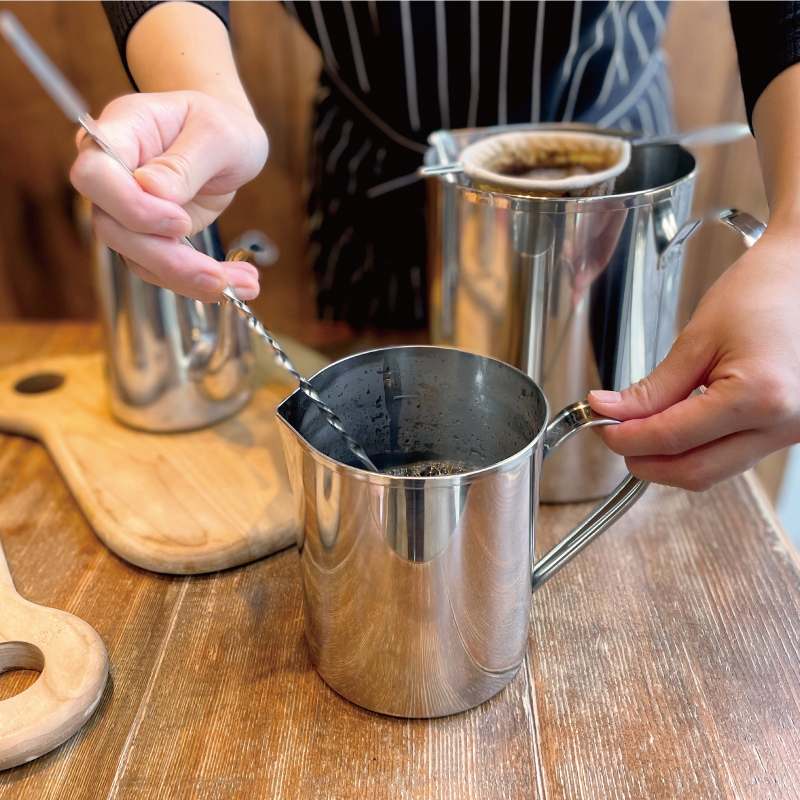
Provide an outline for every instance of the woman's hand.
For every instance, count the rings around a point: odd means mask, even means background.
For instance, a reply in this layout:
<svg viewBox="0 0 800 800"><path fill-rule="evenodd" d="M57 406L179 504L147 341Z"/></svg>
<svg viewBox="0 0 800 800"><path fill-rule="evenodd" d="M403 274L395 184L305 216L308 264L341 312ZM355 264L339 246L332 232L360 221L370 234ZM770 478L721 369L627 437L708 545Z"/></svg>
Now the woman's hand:
<svg viewBox="0 0 800 800"><path fill-rule="evenodd" d="M206 227L227 207L239 187L256 176L265 163L268 148L266 135L251 111L204 93L193 91L174 91L162 93L129 95L110 102L97 121L104 134L134 172L133 178L81 131L78 136L79 154L70 173L75 188L92 202L95 232L99 240L122 255L134 273L147 281L205 302L216 302L229 282L244 301L258 294L258 273L246 262L221 263L176 241L179 237L191 235Z"/></svg>
<svg viewBox="0 0 800 800"><path fill-rule="evenodd" d="M800 441L800 233L797 226L776 223L711 287L664 361L645 379L620 393L592 392L589 397L592 408L599 413L625 422L598 430L610 448L623 456L632 475L652 481L698 491L749 468L769 453ZM692 393L703 385L705 393Z"/></svg>

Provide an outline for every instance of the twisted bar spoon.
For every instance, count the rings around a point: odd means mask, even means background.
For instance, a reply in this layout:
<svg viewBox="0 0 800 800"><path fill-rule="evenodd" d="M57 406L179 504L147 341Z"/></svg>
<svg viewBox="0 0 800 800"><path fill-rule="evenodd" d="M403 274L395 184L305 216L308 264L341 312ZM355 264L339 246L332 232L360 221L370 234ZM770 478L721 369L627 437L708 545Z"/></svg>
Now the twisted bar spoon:
<svg viewBox="0 0 800 800"><path fill-rule="evenodd" d="M351 451L365 467L374 472L378 470L361 445L351 436L347 433L340 419L330 407L325 403L309 381L302 376L296 369L288 356L271 334L250 309L247 304L238 299L232 287L228 286L223 292L223 296L248 318L248 325L267 342L274 352L278 363L298 380L300 390L316 405L327 421L342 437ZM228 254L225 261L236 261L249 260L253 251L237 249Z"/></svg>

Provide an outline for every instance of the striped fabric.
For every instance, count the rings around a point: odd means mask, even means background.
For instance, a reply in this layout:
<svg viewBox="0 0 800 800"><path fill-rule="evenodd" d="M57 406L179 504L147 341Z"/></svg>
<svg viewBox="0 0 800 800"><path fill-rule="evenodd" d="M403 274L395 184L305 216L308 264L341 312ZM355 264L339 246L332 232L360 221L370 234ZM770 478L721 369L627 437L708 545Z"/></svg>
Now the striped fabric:
<svg viewBox="0 0 800 800"><path fill-rule="evenodd" d="M427 135L435 129L563 120L587 122L608 128L664 134L672 128L670 89L660 42L664 30L667 3L653 0L595 1L491 0L480 2L341 0L290 2L284 4L319 46L325 63L316 103L309 158L309 253L317 280L319 315L324 319L345 319L354 326L413 328L425 324L425 186L414 177L425 151ZM108 2L104 3L124 62L126 38L133 24L154 2ZM227 24L227 3L202 1Z"/></svg>
<svg viewBox="0 0 800 800"><path fill-rule="evenodd" d="M662 134L672 130L671 98L664 58L658 47L665 25L666 2L620 2L496 2L409 2L322 2L286 2L286 6L319 46L325 63L322 84L317 97L310 155L309 206L310 257L317 277L319 315L324 319L345 319L357 328L367 325L400 328L425 325L425 187L414 179L430 132L437 129L562 120L594 123L603 127Z"/></svg>
<svg viewBox="0 0 800 800"><path fill-rule="evenodd" d="M663 59L657 48L665 27L666 2L616 2L511 2L507 0L483 2L409 2L350 2L290 2L285 5L321 48L329 81L371 112L396 134L396 141L420 153L431 130L523 122L578 119L606 126L629 127L649 133L664 131L670 127L669 91L664 79Z"/></svg>

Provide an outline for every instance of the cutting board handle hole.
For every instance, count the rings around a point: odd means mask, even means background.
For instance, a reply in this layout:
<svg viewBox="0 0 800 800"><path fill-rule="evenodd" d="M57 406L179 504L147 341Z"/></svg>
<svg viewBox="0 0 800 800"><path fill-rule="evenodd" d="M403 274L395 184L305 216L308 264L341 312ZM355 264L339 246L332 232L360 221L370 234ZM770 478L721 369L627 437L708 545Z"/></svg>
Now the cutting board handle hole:
<svg viewBox="0 0 800 800"><path fill-rule="evenodd" d="M0 642L0 702L19 694L35 683L44 668L44 656L41 650L35 645L25 642Z"/></svg>
<svg viewBox="0 0 800 800"><path fill-rule="evenodd" d="M56 373L39 373L26 377L15 384L14 389L16 392L24 394L38 394L52 391L58 388L64 383L65 379L63 375Z"/></svg>

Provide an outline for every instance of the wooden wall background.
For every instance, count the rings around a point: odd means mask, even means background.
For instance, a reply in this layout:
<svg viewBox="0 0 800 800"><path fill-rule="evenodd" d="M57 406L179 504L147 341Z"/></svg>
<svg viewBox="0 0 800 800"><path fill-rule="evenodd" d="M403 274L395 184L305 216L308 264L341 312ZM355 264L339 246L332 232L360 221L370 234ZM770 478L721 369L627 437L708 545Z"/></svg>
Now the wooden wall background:
<svg viewBox="0 0 800 800"><path fill-rule="evenodd" d="M75 155L74 126L67 121L4 42L0 43L0 188L0 320L27 318L92 318L96 310L89 266L90 254L67 173ZM219 222L223 241L229 241L248 229L262 229L280 247L280 260L264 272L262 296L253 306L269 318L274 328L298 334L314 316L313 293L303 256L305 219L302 192L305 158L305 135L321 60L316 48L278 3L268 2L232 2L232 34L245 85L270 138L270 157L262 175L240 191ZM48 2L0 2L0 8L10 8L85 98L96 115L109 100L131 90L99 2Z"/></svg>
<svg viewBox="0 0 800 800"><path fill-rule="evenodd" d="M320 65L319 52L277 2L236 2L232 5L232 35L242 78L270 138L270 158L260 177L242 189L219 222L224 242L251 228L261 229L280 247L280 258L276 264L263 270L261 295L252 305L270 326L316 346L347 336L348 331L315 322L311 272L305 261L305 217L302 193L310 106ZM74 157L74 128L60 113L4 43L0 42L0 235L0 320L90 318L96 315L86 230L81 228L67 172ZM674 2L668 21L665 46L672 63L678 129L745 117L727 2ZM0 2L0 8L11 8L98 113L112 97L131 91L99 2ZM695 205L698 214L731 205L763 217L767 211L753 139L733 145L697 150L700 166ZM685 268L682 315L686 320L702 294L743 249L734 232L712 225L700 230L690 242ZM780 454L759 467L768 491L775 497L784 459Z"/></svg>

